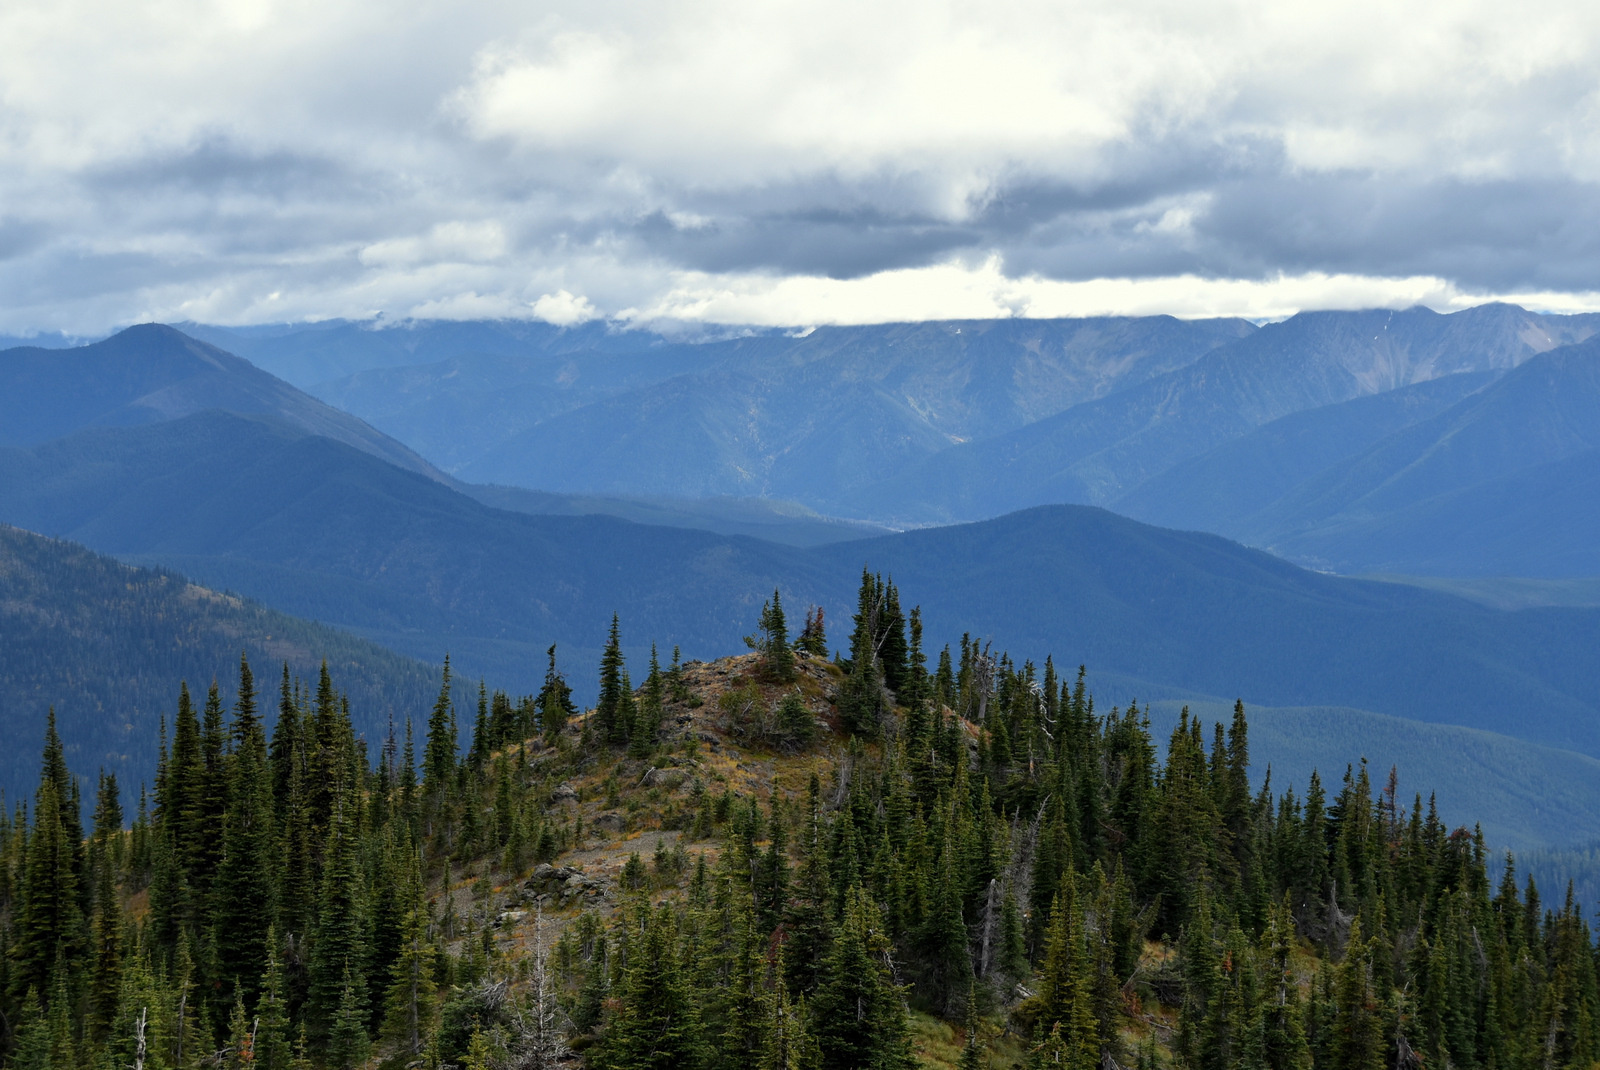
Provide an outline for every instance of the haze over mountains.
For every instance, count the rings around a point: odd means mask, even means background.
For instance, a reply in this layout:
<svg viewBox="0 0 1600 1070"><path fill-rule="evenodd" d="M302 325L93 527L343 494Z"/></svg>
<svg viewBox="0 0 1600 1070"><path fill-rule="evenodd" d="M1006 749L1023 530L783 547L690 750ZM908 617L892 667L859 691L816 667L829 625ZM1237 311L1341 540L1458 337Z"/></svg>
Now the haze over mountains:
<svg viewBox="0 0 1600 1070"><path fill-rule="evenodd" d="M1170 318L900 325L688 341L590 326L471 324L200 331L305 380L328 368L345 374L312 383L320 401L245 361L169 328L143 326L76 350L16 349L0 353L0 519L142 564L158 564L435 664L448 650L466 673L521 692L535 689L552 641L583 696L612 610L620 611L631 658L680 645L688 658L737 650L766 592L780 586L791 605L821 604L842 636L861 565L886 571L926 612L935 647L970 632L1018 655L1088 663L1104 701L1232 699L1280 707L1338 707L1510 734L1531 742L1600 756L1600 612L1585 603L1505 611L1431 591L1316 574L1218 538L1150 527L1077 503L1098 502L1169 528L1204 528L1333 570L1565 577L1600 575L1596 428L1600 428L1600 346L1593 317L1552 317L1494 305L1464 313L1318 313L1267 326ZM963 517L974 522L884 535L807 510L889 519ZM706 495L779 492L804 504ZM475 474L523 487L467 482Z"/></svg>
<svg viewBox="0 0 1600 1070"><path fill-rule="evenodd" d="M311 434L345 442L403 468L442 478L440 473L416 454L362 422L305 394L242 359L161 325L146 323L87 346L65 349L19 347L0 351L0 441L0 445L28 446L56 439L87 427L124 427L156 423L210 408L242 413L271 413Z"/></svg>
<svg viewBox="0 0 1600 1070"><path fill-rule="evenodd" d="M1596 388L1585 372L1593 353L1551 359L1536 390L1531 373L1492 393L1497 381L1533 358L1590 337L1600 317L1552 316L1491 304L1447 316L1426 310L1308 313L1257 329L1239 320L1183 322L1167 318L919 324L820 329L800 338L776 333L689 344L637 332L461 325L362 330L349 325L273 335L269 358L307 373L313 353L336 369L361 364L365 371L308 385L325 400L361 416L464 480L593 498L747 496L792 500L816 511L898 527L983 519L1041 503L1099 504L1153 522L1222 533L1322 569L1468 575L1582 576L1600 572L1596 519L1565 501L1545 516L1549 487L1586 476L1584 420L1534 395L1581 406ZM1347 482L1339 506L1317 480L1340 482L1335 466L1359 466L1368 486L1388 485L1410 453L1432 449L1419 435L1452 436L1458 420L1473 422L1486 446L1450 469L1424 465L1378 497ZM1526 524L1506 521L1506 507L1524 499ZM430 358L453 350L443 361L378 367L379 362ZM1479 391L1499 399L1479 410Z"/></svg>

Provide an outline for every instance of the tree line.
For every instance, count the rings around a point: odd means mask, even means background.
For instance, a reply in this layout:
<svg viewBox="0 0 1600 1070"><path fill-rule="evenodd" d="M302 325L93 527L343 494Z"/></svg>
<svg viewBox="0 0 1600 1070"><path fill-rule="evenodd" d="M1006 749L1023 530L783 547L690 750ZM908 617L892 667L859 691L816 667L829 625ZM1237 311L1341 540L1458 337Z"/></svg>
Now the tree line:
<svg viewBox="0 0 1600 1070"><path fill-rule="evenodd" d="M748 748L812 767L803 791L742 794L705 759L698 732L675 730L706 704L676 650L665 667L654 652L635 687L614 616L593 711L577 711L552 649L540 693L517 698L452 679L448 661L418 749L408 722L369 751L325 667L314 684L282 672L275 702L262 703L249 662L241 658L237 701L225 709L214 684L200 701L181 688L153 783L127 815L115 777L99 776L90 821L50 716L36 795L0 818L0 994L7 1067L257 1067L280 1070L383 1065L637 1068L891 1070L914 1066L913 1022L926 1015L954 1025L961 1066L1259 1068L1570 1067L1600 1060L1600 982L1591 932L1571 894L1550 904L1474 831L1448 827L1419 794L1403 801L1393 770L1377 785L1363 763L1329 786L1313 771L1302 794L1250 781L1249 724L1241 703L1226 726L1183 716L1161 748L1141 708L1097 710L1084 673L1013 658L967 636L927 658L919 609L905 612L893 581L866 571L847 643L831 660L820 610L791 638L778 591L764 606L737 672L740 717L765 704ZM506 890L596 835L560 793L575 783L676 838L628 861L603 911L548 901L527 917L505 914ZM647 786L644 769L681 771L678 787Z"/></svg>

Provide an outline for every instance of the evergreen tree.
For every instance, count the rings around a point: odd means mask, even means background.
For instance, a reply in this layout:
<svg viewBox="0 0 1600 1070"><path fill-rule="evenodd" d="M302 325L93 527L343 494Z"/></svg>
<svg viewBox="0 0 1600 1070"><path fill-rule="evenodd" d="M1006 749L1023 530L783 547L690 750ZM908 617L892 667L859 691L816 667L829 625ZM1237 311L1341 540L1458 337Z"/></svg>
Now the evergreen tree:
<svg viewBox="0 0 1600 1070"><path fill-rule="evenodd" d="M347 967L336 1014L330 1030L326 1059L328 1066L337 1070L349 1070L366 1061L371 1045L365 1026L366 1002L361 983Z"/></svg>
<svg viewBox="0 0 1600 1070"><path fill-rule="evenodd" d="M811 1005L811 1029L819 1047L821 1070L910 1070L912 1063L903 999L886 961L891 945L877 918L877 908L859 885L846 892L844 915L824 964Z"/></svg>
<svg viewBox="0 0 1600 1070"><path fill-rule="evenodd" d="M306 1017L313 1039L331 1043L335 1027L348 1012L360 1011L363 1032L366 1013L367 925L363 881L358 855L358 846L347 808L341 803L336 806L325 853L326 863L320 892L315 933L312 939Z"/></svg>
<svg viewBox="0 0 1600 1070"><path fill-rule="evenodd" d="M593 730L601 743L612 746L626 746L633 726L622 716L625 690L623 684L624 661L620 645L619 618L614 612L606 647L603 652L600 667L599 694L593 717Z"/></svg>
<svg viewBox="0 0 1600 1070"><path fill-rule="evenodd" d="M549 662L543 685L534 703L538 714L540 728L546 745L553 746L571 718L578 712L571 699L571 690L558 670L556 664L556 645L552 643L547 652Z"/></svg>
<svg viewBox="0 0 1600 1070"><path fill-rule="evenodd" d="M230 776L221 832L223 848L217 879L214 940L217 948L219 979L227 992L240 987L246 1000L254 1004L257 992L258 971L267 954L267 935L274 921L278 843L275 829L271 774L264 730L257 713L252 674L247 660L241 655L239 692L235 710Z"/></svg>
<svg viewBox="0 0 1600 1070"><path fill-rule="evenodd" d="M423 789L425 795L435 799L455 777L458 746L452 709L450 660L446 655L442 672L441 688L430 716L424 754Z"/></svg>
<svg viewBox="0 0 1600 1070"><path fill-rule="evenodd" d="M391 971L392 982L387 995L383 1036L397 1044L402 1051L417 1053L423 1050L437 1014L437 1002L432 973L432 949L427 940L428 906L422 885L420 859L413 858L408 870L404 890L405 909L398 957Z"/></svg>
<svg viewBox="0 0 1600 1070"><path fill-rule="evenodd" d="M612 1070L695 1070L705 1065L708 1053L695 1003L683 977L676 954L674 920L665 909L652 914L642 907L629 940L628 956L616 994L617 1008L607 1025L597 1052L597 1065Z"/></svg>
<svg viewBox="0 0 1600 1070"><path fill-rule="evenodd" d="M268 929L266 965L258 989L260 994L256 1008L257 1016L253 1047L256 1067L260 1070L289 1070L292 1054L290 1039L290 1022L283 974L277 954L276 929Z"/></svg>
<svg viewBox="0 0 1600 1070"><path fill-rule="evenodd" d="M54 992L57 966L78 974L86 936L79 900L78 873L74 865L75 851L55 777L43 777L36 795L33 826L27 839L25 864L18 892L10 946L9 986L19 1002L29 992ZM70 990L77 988L77 976L65 978Z"/></svg>
<svg viewBox="0 0 1600 1070"><path fill-rule="evenodd" d="M762 673L769 681L782 684L792 681L795 676L794 651L790 644L787 626L779 591L775 589L771 600L764 603L759 619L757 632L745 640L748 646L760 654Z"/></svg>
<svg viewBox="0 0 1600 1070"><path fill-rule="evenodd" d="M825 626L824 611L820 606L813 606L806 613L804 626L794 642L794 648L797 652L804 653L817 658L826 658L828 654Z"/></svg>

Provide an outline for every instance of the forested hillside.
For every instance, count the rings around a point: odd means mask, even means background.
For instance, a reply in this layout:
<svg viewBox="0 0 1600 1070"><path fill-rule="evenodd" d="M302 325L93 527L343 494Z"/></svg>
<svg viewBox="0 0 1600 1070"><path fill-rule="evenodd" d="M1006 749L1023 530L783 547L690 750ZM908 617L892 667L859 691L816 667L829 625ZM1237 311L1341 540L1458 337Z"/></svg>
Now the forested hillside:
<svg viewBox="0 0 1600 1070"><path fill-rule="evenodd" d="M31 791L38 770L31 747L17 745L35 736L47 708L55 707L66 754L79 773L113 772L133 789L155 771L161 717L170 717L176 687L181 680L202 689L220 674L226 694L231 696L232 674L225 667L243 651L263 665L290 664L297 673L310 674L325 659L354 699L359 730L372 740L379 738L389 717L422 707L432 692L425 666L343 633L284 615L243 599L198 586L170 572L133 568L76 546L0 525L0 730L9 744L0 755L0 786L13 801Z"/></svg>
<svg viewBox="0 0 1600 1070"><path fill-rule="evenodd" d="M1600 663L1588 655L1600 635L1600 611L1585 609L1494 610L1440 594L1313 573L1216 537L1151 528L1087 506L1040 508L994 520L803 549L691 530L646 526L598 516L533 516L489 508L446 486L270 418L207 412L147 427L89 431L29 450L0 450L0 520L81 540L95 549L178 570L209 586L240 592L288 613L336 625L433 664L451 651L465 671L525 693L538 687L547 645L558 641L589 674L605 641L610 611L628 609L641 641L680 645L688 657L711 657L738 643L756 606L752 592L779 587L838 616L853 603L851 576L864 563L942 598L928 609L930 632L946 642L968 630L1014 649L1068 648L1128 685L1121 698L1243 697L1268 705L1341 705L1504 733L1600 756Z"/></svg>
<svg viewBox="0 0 1600 1070"><path fill-rule="evenodd" d="M248 662L239 664L236 702L182 692L153 795L136 809L102 778L88 830L69 804L75 783L52 724L35 798L0 825L7 1067L373 1067L816 1068L1005 1067L1360 1068L1589 1066L1599 1056L1597 959L1580 903L1520 881L1509 859L1490 858L1480 833L1447 826L1421 794L1408 799L1364 765L1289 792L1250 787L1250 724L1242 704L1215 726L1182 714L1161 751L1144 709L1097 706L1083 675L965 640L936 653L923 647L922 616L889 580L863 575L846 658L825 660L828 620L810 612L792 629L775 592L752 623L752 653L707 664L658 655L629 664L613 620L594 709L578 712L552 647L544 687L523 700L455 684L447 670L427 724L407 725L373 754L356 744L349 705L328 673L259 688ZM456 724L472 724L470 747L458 750Z"/></svg>

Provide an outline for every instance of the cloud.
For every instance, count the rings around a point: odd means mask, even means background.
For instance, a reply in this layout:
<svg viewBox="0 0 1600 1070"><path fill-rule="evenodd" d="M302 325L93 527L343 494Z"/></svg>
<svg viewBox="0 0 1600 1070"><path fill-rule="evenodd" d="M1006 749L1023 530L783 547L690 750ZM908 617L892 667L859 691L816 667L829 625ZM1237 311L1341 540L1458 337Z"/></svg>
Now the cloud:
<svg viewBox="0 0 1600 1070"><path fill-rule="evenodd" d="M684 0L647 6L614 0L381 4L368 0L129 0L18 0L0 9L0 331L95 331L141 318L253 321L335 316L621 315L797 324L938 315L948 308L1037 315L1065 309L1269 315L1287 302L1455 302L1520 293L1587 308L1600 253L1600 11L1566 1L1271 4L1268 0L992 0L985 2Z"/></svg>
<svg viewBox="0 0 1600 1070"><path fill-rule="evenodd" d="M533 316L558 326L569 327L599 318L602 314L584 297L576 296L564 289L552 294L541 295L532 305Z"/></svg>

